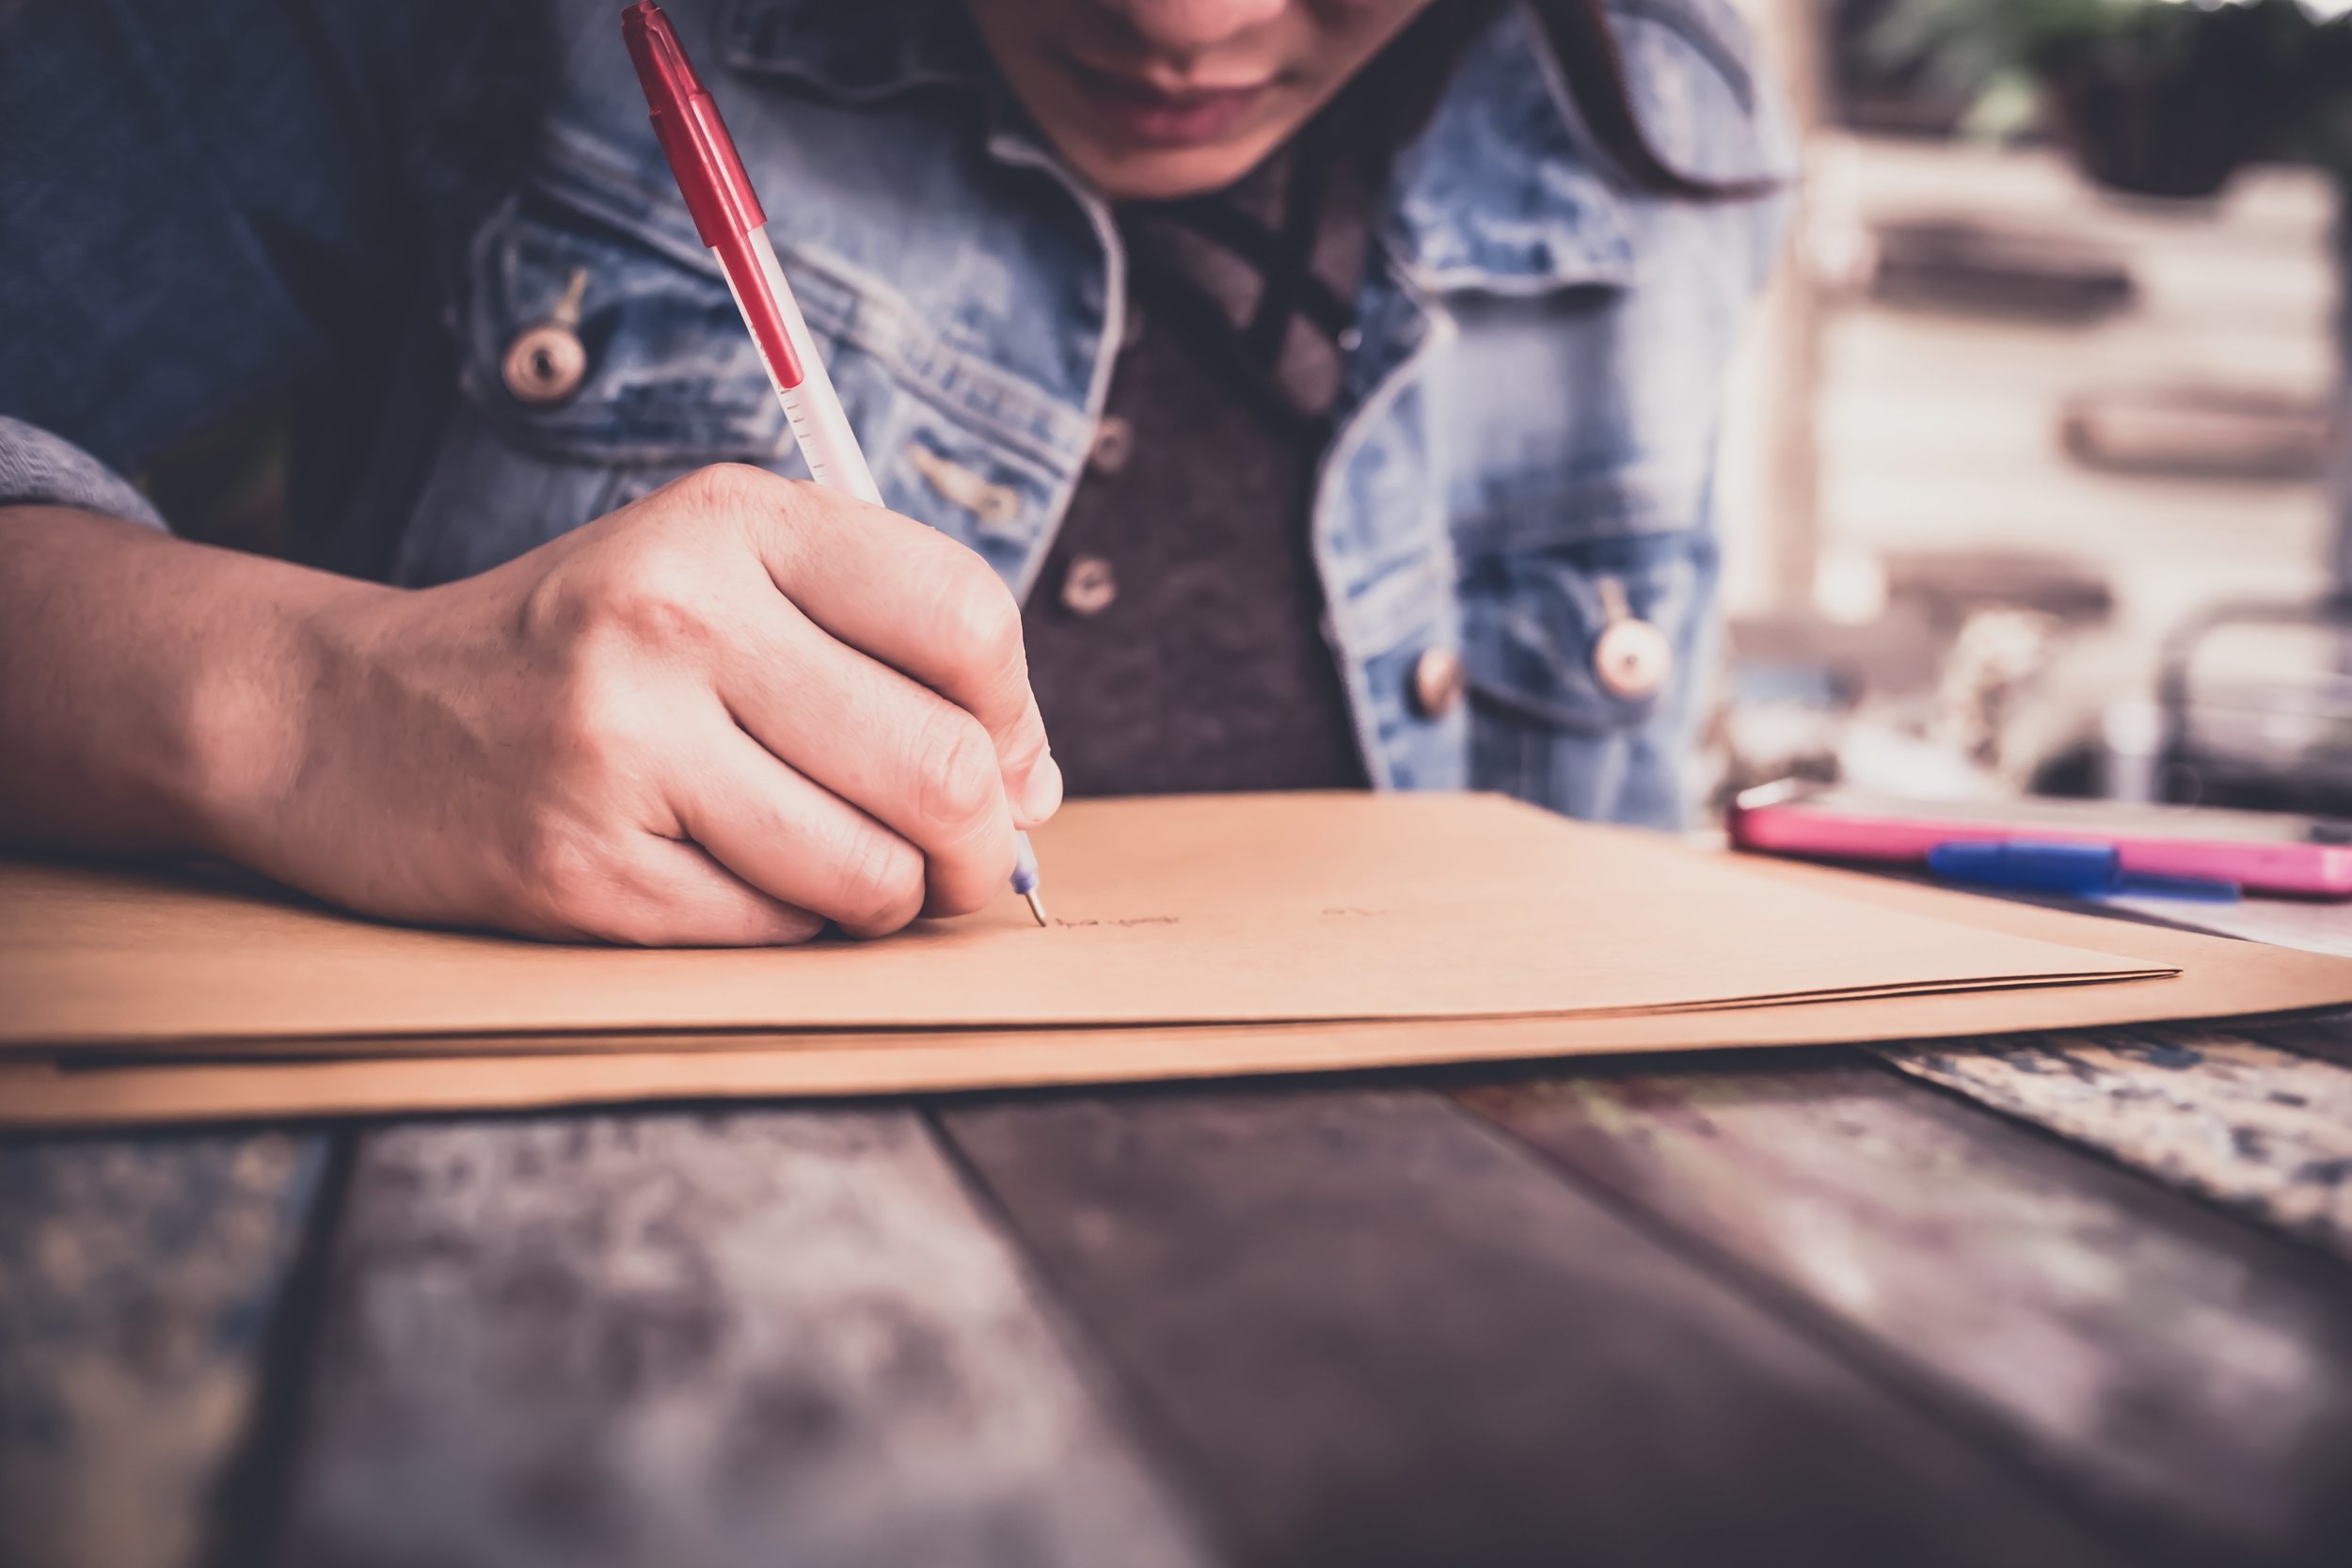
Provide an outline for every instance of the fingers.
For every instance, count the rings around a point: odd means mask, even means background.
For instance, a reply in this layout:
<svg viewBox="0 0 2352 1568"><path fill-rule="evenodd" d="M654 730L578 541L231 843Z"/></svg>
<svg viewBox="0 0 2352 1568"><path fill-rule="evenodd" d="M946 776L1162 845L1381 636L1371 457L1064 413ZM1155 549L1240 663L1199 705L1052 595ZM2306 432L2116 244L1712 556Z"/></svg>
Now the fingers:
<svg viewBox="0 0 2352 1568"><path fill-rule="evenodd" d="M921 851L932 914L969 913L1001 895L1014 861L1013 832L993 742L976 718L936 693L824 633L787 604L770 603L743 615L744 641L715 673L720 698L752 739L810 782L879 821Z"/></svg>
<svg viewBox="0 0 2352 1568"><path fill-rule="evenodd" d="M1031 826L1050 816L1061 801L1061 781L1027 677L1018 607L1005 585L978 555L936 531L896 514L752 468L727 481L736 508L779 592L825 632L913 678L972 716L988 736L996 755L1009 805L1019 826Z"/></svg>
<svg viewBox="0 0 2352 1568"><path fill-rule="evenodd" d="M923 853L889 829L779 761L748 736L731 726L675 781L673 806L680 826L724 868L773 899L828 918L850 935L871 938L898 930L925 911L928 862Z"/></svg>
<svg viewBox="0 0 2352 1568"><path fill-rule="evenodd" d="M590 928L580 933L604 941L650 947L725 947L794 944L807 941L823 929L823 916L780 902L735 875L696 846L645 834L628 878L628 895L612 899L600 909Z"/></svg>

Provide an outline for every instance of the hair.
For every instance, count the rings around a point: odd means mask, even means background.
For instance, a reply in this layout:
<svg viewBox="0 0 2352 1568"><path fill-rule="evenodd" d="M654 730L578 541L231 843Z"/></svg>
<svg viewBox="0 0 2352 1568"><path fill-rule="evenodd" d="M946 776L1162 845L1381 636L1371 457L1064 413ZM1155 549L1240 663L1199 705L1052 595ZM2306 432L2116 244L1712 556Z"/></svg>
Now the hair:
<svg viewBox="0 0 2352 1568"><path fill-rule="evenodd" d="M1718 182L1693 177L1676 167L1659 151L1641 122L1605 0L1529 0L1577 113L1596 145L1631 184L1644 191L1695 201L1729 201L1754 198L1778 187L1770 180ZM1506 0L1434 0L1357 80L1347 95L1356 101L1355 129L1369 133L1369 145L1380 157L1393 151L1427 122L1462 55Z"/></svg>
<svg viewBox="0 0 2352 1568"><path fill-rule="evenodd" d="M1534 7L1571 97L1588 131L1603 150L1639 187L1661 194L1699 201L1739 200L1760 196L1774 188L1773 181L1716 182L1694 178L1669 165L1650 141L1633 103L1621 53L1601 0L1534 0Z"/></svg>

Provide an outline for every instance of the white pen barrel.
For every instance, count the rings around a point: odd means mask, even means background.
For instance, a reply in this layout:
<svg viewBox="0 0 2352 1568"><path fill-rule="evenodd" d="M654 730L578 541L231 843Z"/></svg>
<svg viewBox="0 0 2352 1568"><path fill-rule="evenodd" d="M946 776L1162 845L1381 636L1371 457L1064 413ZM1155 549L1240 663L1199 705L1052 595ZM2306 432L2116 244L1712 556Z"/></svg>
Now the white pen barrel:
<svg viewBox="0 0 2352 1568"><path fill-rule="evenodd" d="M815 482L873 504L881 504L881 495L763 226L746 235L762 269L803 378L796 388L784 387L772 364L766 367Z"/></svg>

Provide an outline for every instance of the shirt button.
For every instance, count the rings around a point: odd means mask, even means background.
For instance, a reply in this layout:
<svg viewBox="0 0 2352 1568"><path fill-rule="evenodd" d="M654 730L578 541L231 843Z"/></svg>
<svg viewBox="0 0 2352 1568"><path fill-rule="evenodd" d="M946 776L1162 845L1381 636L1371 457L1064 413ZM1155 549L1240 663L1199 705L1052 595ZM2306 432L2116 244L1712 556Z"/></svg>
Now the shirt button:
<svg viewBox="0 0 2352 1568"><path fill-rule="evenodd" d="M1621 701L1635 702L1653 697L1664 685L1675 662L1672 646L1666 637L1652 622L1626 617L1613 621L1603 628L1595 644L1592 658L1593 673L1604 689Z"/></svg>
<svg viewBox="0 0 2352 1568"><path fill-rule="evenodd" d="M1436 719L1445 716L1460 705L1464 689L1464 672L1459 655L1451 648L1436 647L1422 651L1413 666L1410 689L1414 707L1423 718Z"/></svg>
<svg viewBox="0 0 2352 1568"><path fill-rule="evenodd" d="M1107 476L1119 474L1126 466L1134 451L1134 430L1128 420L1107 413L1099 422L1089 449L1088 463L1092 471Z"/></svg>
<svg viewBox="0 0 2352 1568"><path fill-rule="evenodd" d="M1064 607L1078 616L1092 617L1108 609L1117 597L1117 586L1113 567L1108 560L1095 555L1080 555L1072 559L1062 583L1059 597Z"/></svg>
<svg viewBox="0 0 2352 1568"><path fill-rule="evenodd" d="M548 406L564 401L580 388L586 371L586 353L580 337L567 325L545 322L518 333L508 347L502 362L502 378L507 390L517 402L533 406Z"/></svg>

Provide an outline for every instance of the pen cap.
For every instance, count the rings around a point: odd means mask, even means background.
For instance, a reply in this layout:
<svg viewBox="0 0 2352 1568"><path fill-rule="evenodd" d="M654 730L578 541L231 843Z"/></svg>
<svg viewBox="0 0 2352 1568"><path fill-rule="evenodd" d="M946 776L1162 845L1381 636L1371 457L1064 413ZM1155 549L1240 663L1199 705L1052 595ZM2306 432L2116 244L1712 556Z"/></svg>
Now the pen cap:
<svg viewBox="0 0 2352 1568"><path fill-rule="evenodd" d="M705 246L718 247L765 224L766 216L711 97L698 80L664 13L650 0L639 0L622 12L623 37L648 103L650 120Z"/></svg>

